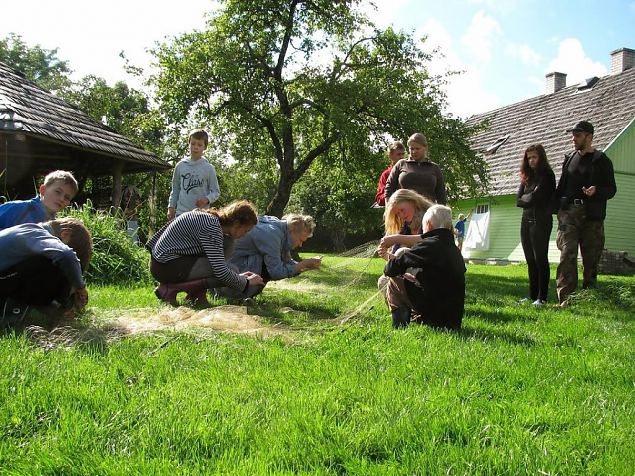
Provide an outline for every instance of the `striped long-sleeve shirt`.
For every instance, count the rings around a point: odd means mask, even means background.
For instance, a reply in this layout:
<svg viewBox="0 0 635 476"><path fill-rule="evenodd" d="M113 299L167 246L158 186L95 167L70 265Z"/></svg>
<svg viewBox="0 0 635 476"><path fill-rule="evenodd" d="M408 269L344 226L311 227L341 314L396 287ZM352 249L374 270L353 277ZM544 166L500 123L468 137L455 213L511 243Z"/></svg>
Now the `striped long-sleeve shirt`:
<svg viewBox="0 0 635 476"><path fill-rule="evenodd" d="M213 275L229 287L242 291L247 287L247 278L236 273L227 266L223 251L223 231L217 217L209 213L195 210L180 215L158 232L148 243L153 258L160 263L166 263L173 259L185 256L206 256L210 265Z"/></svg>

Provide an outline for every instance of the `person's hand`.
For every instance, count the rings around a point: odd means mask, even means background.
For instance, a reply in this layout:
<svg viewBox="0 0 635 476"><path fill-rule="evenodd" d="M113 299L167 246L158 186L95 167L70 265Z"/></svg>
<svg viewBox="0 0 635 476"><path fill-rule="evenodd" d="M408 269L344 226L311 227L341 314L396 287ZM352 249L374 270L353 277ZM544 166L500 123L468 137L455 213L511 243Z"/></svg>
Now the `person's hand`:
<svg viewBox="0 0 635 476"><path fill-rule="evenodd" d="M265 284L261 276L255 273L248 271L244 273L241 273L241 275L246 277L248 281L248 286L261 285L265 286L263 285Z"/></svg>
<svg viewBox="0 0 635 476"><path fill-rule="evenodd" d="M391 258L389 258L389 253L387 248L380 246L379 246L376 251L380 257L387 261Z"/></svg>
<svg viewBox="0 0 635 476"><path fill-rule="evenodd" d="M396 244L398 239L398 235L387 235L383 237L382 238L380 242L380 247L386 248L386 249L391 247L395 244Z"/></svg>
<svg viewBox="0 0 635 476"><path fill-rule="evenodd" d="M302 261L303 267L303 271L315 269L319 268L321 265L321 261L322 257L318 256L311 258L303 260Z"/></svg>
<svg viewBox="0 0 635 476"><path fill-rule="evenodd" d="M207 197L204 197L197 199L195 202L196 207L199 208L207 208L207 207L209 204L209 200Z"/></svg>
<svg viewBox="0 0 635 476"><path fill-rule="evenodd" d="M168 221L170 221L174 219L176 215L176 209L172 207L170 207L168 208L167 217Z"/></svg>
<svg viewBox="0 0 635 476"><path fill-rule="evenodd" d="M72 307L63 312L62 315L63 318L66 319L70 320L75 318L76 310Z"/></svg>
<svg viewBox="0 0 635 476"><path fill-rule="evenodd" d="M411 282L416 283L418 282L416 278L413 274L409 273L404 273L403 278Z"/></svg>
<svg viewBox="0 0 635 476"><path fill-rule="evenodd" d="M596 192L596 186L591 186L589 187L582 187L582 190L585 195L591 197L589 196L593 196Z"/></svg>

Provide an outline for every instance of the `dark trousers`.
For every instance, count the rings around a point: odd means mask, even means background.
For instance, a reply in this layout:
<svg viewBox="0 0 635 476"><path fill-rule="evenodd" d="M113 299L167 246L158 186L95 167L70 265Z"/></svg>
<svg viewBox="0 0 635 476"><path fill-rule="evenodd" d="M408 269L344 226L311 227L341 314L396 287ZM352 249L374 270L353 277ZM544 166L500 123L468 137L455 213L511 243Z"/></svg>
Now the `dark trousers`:
<svg viewBox="0 0 635 476"><path fill-rule="evenodd" d="M528 268L529 286L529 293L530 299L534 301L538 299L546 301L547 300L550 275L550 271L548 259L548 254L549 240L553 224L553 219L551 215L545 215L534 218L523 216L521 223L521 242Z"/></svg>
<svg viewBox="0 0 635 476"><path fill-rule="evenodd" d="M6 270L0 272L0 297L10 297L22 303L32 305L49 305L55 301L62 307L68 307L71 288L70 283L60 268L49 259L42 256L33 256L17 264Z"/></svg>

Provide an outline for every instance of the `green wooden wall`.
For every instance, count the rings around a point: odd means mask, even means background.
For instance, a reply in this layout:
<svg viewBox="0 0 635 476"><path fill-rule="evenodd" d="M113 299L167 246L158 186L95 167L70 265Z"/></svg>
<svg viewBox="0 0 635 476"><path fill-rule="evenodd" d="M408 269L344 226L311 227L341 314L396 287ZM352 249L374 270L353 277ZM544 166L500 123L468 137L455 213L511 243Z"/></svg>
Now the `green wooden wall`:
<svg viewBox="0 0 635 476"><path fill-rule="evenodd" d="M635 118L629 125L605 150L605 152L613 162L614 168L616 173L635 174Z"/></svg>
<svg viewBox="0 0 635 476"><path fill-rule="evenodd" d="M606 148L605 152L613 162L617 187L617 195L607 203L607 216L605 223L606 248L615 251L627 251L630 256L635 256L635 220L634 216L635 206L635 118L627 128Z"/></svg>

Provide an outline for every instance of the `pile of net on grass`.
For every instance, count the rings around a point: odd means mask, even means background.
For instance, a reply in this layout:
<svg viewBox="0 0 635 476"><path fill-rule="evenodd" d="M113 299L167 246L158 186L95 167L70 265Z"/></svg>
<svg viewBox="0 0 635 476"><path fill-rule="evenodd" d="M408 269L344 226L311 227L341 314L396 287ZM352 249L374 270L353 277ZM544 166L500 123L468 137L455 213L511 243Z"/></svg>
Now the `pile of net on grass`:
<svg viewBox="0 0 635 476"><path fill-rule="evenodd" d="M117 309L99 312L99 322L95 322L96 327L85 327L70 325L56 327L50 331L34 326L28 329L31 338L43 348L60 347L70 347L78 344L94 346L98 350L111 342L126 336L141 335L163 334L167 331L190 332L202 337L206 331L213 333L220 332L255 336L264 338L277 337L294 340L299 336L301 329L278 323L272 323L270 319L255 314L246 306L223 305L200 309L193 309L185 306L175 307L127 309ZM342 293L358 284L362 274L369 265L376 252L377 242L370 242L338 255L344 259L330 265L326 259L320 271L327 277L338 277L340 283L336 288L301 275L292 279L268 282L267 289L277 289L290 290L301 293L313 293L326 300L334 292ZM340 325L361 316L372 308L380 291L373 291L351 303L334 318L326 321L335 325ZM283 313L304 313L285 306ZM347 272L353 265L358 268L356 272Z"/></svg>

